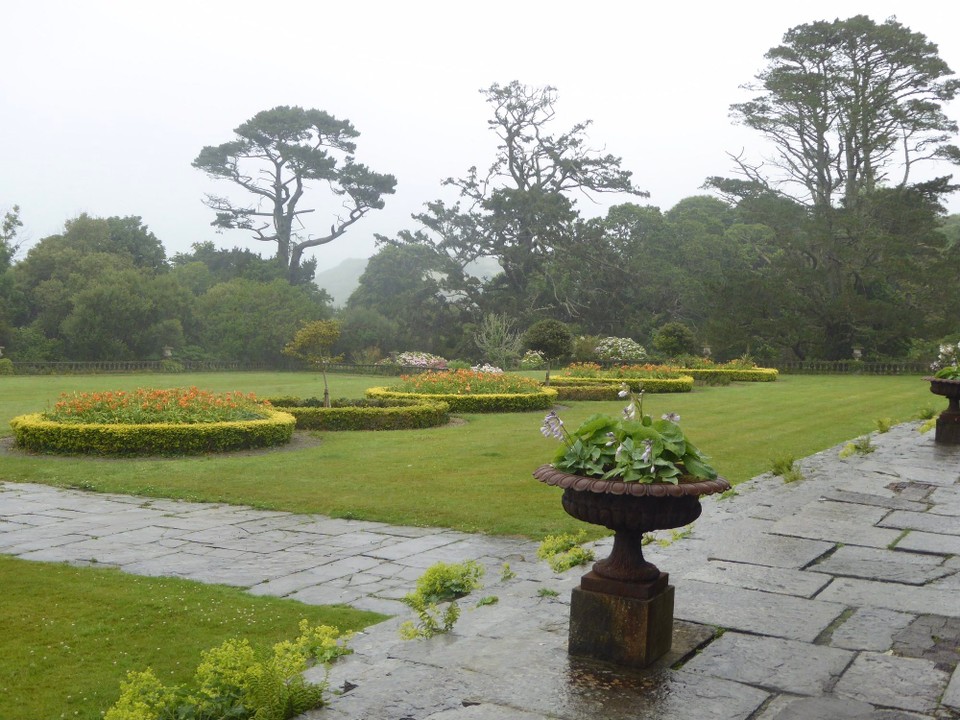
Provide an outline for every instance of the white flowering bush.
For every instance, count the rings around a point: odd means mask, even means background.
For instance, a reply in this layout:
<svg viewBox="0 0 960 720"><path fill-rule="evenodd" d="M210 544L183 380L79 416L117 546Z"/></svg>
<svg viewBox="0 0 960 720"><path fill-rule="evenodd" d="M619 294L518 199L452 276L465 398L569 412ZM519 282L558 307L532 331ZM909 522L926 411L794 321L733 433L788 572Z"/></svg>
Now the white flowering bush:
<svg viewBox="0 0 960 720"><path fill-rule="evenodd" d="M635 341L629 338L606 337L597 344L595 348L598 359L603 360L639 361L646 359L647 355L645 348Z"/></svg>
<svg viewBox="0 0 960 720"><path fill-rule="evenodd" d="M544 369L546 366L546 361L543 354L541 352L533 350L528 350L523 356L520 361L520 369L525 370L535 370Z"/></svg>
<svg viewBox="0 0 960 720"><path fill-rule="evenodd" d="M504 372L501 368L495 366L488 363L485 363L481 365L472 366L471 369L475 372L481 373L500 374Z"/></svg>
<svg viewBox="0 0 960 720"><path fill-rule="evenodd" d="M411 351L400 353L396 356L396 363L403 366L409 366L434 369L446 369L448 361L444 358L430 353L417 351Z"/></svg>

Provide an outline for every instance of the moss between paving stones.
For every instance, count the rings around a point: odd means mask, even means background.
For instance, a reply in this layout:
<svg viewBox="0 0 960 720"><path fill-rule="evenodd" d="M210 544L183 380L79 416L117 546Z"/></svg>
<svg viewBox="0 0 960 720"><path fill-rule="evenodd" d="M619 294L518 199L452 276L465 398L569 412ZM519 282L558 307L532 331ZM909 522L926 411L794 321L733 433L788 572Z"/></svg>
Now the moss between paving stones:
<svg viewBox="0 0 960 720"><path fill-rule="evenodd" d="M274 446L289 443L297 420L289 413L268 409L264 419L223 422L183 424L167 423L135 424L84 424L56 422L44 419L42 413L22 415L11 420L16 446L31 452L76 455L122 456L163 455L190 455Z"/></svg>
<svg viewBox="0 0 960 720"><path fill-rule="evenodd" d="M315 399L304 399L293 397L268 398L270 404L296 417L298 429L334 431L390 430L415 429L440 426L449 423L449 404L443 401L399 399L368 399L364 400L344 399L333 399L329 408L322 407L322 402Z"/></svg>
<svg viewBox="0 0 960 720"><path fill-rule="evenodd" d="M549 409L556 401L557 391L551 388L542 388L536 393L511 393L460 395L452 394L429 394L392 391L385 387L373 387L366 390L366 397L377 399L402 399L424 401L441 401L448 404L452 412L482 413L519 412Z"/></svg>
<svg viewBox="0 0 960 720"><path fill-rule="evenodd" d="M689 392L693 389L694 378L683 374L678 378L619 378L605 377L587 378L558 376L551 379L551 386L562 387L577 387L600 386L611 387L618 391L622 384L626 383L635 393L642 389L646 393L666 393ZM568 397L567 399L607 399L605 398L578 398Z"/></svg>

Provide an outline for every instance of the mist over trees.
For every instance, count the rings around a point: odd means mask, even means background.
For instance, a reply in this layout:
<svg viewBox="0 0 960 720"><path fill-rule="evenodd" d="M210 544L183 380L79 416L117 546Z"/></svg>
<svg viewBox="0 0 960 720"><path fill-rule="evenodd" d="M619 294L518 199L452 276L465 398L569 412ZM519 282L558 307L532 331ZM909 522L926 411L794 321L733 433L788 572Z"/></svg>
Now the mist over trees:
<svg viewBox="0 0 960 720"><path fill-rule="evenodd" d="M338 309L311 281L317 261L305 253L342 236L394 191L396 180L355 162L354 126L323 111L283 106L259 113L236 129L233 141L203 148L192 164L217 180L227 180L250 197L248 205L210 194L217 228L241 230L273 246L269 255L202 242L171 258L139 217L76 217L55 235L18 254L19 210L13 205L0 224L0 343L14 360L159 358L170 347L176 357L279 363L284 345L307 323L337 318L341 336L331 352L365 363L395 351L418 350L474 361L518 355L520 346L504 354L490 339L493 326L515 339L543 320L560 321L577 336L631 337L655 352L661 339L682 337L685 352L708 346L720 360L748 354L759 360L850 359L855 348L868 358L926 358L940 340L960 333L960 215L944 217L943 199L958 188L949 175L920 181L920 169L933 158L960 164L956 125L943 108L960 90L960 83L926 38L891 19L879 24L862 15L844 20L814 22L789 29L750 85L751 100L731 105L732 118L768 140L764 158L731 154L731 176L706 178L703 192L664 209L648 205L619 156L591 149L603 139L588 137L590 121L557 127L558 90L512 82L481 90L497 145L493 156L442 183L457 199L427 201L408 227L380 241L352 296ZM614 199L604 216L584 218L577 200L605 195ZM335 209L307 202L317 188L325 189ZM485 275L476 270L478 261L498 269Z"/></svg>

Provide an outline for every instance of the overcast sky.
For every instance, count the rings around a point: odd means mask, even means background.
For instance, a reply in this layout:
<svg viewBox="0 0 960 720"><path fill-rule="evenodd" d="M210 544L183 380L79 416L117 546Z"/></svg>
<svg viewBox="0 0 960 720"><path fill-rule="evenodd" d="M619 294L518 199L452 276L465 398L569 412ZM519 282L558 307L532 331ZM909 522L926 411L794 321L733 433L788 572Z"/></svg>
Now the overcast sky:
<svg viewBox="0 0 960 720"><path fill-rule="evenodd" d="M470 3L451 0L382 0L254 2L243 0L210 1L0 0L4 29L0 52L0 212L19 204L26 246L62 230L64 221L84 212L100 217L139 215L173 255L204 239L272 254L274 246L249 241L240 230L219 235L209 226L214 214L201 203L206 192L226 194L229 184L211 180L190 165L202 147L232 140L232 129L262 110L285 104L316 108L350 120L360 133L356 158L375 170L397 176L397 193L337 240L316 250L320 269L375 252L373 236L416 227L409 217L431 199L450 197L439 181L491 163L496 140L487 128L488 106L478 91L496 82L554 86L559 90L557 132L589 118L591 145L621 157L640 187L652 193L648 202L665 210L699 190L706 176L733 174L727 152L764 153L760 137L728 120L729 105L749 97L740 88L764 66L763 56L794 25L865 13L879 23L891 16L939 45L941 58L960 72L960 3L943 0L809 0L805 2L690 2L491 0ZM320 191L307 198L320 235L336 206ZM580 200L584 215L602 214L605 207ZM946 108L951 118L960 119L960 101ZM960 212L960 196L949 202L950 212Z"/></svg>

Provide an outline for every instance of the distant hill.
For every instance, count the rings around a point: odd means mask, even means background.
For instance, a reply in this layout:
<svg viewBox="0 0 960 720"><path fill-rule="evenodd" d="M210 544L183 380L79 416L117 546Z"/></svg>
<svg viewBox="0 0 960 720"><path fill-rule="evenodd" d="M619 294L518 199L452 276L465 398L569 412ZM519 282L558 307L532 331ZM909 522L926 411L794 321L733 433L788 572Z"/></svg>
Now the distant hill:
<svg viewBox="0 0 960 720"><path fill-rule="evenodd" d="M326 290L333 298L333 306L343 306L349 297L358 286L360 277L363 273L368 262L368 258L348 258L333 268L315 273L314 281L318 287Z"/></svg>
<svg viewBox="0 0 960 720"><path fill-rule="evenodd" d="M357 287L368 262L368 258L351 258L343 261L335 267L315 273L314 281L317 286L327 291L333 298L333 306L343 306L349 297ZM500 272L500 266L494 258L482 258L467 266L467 272L476 277L489 278Z"/></svg>

